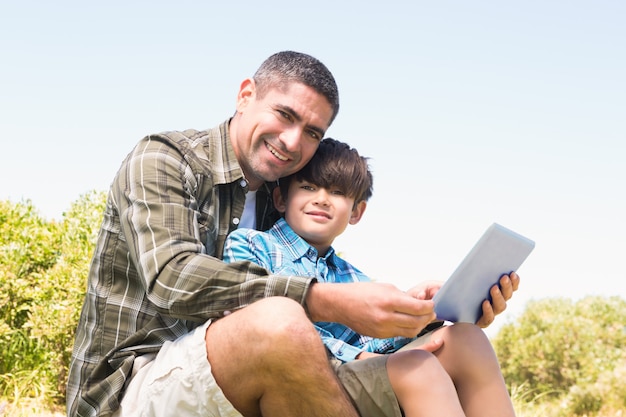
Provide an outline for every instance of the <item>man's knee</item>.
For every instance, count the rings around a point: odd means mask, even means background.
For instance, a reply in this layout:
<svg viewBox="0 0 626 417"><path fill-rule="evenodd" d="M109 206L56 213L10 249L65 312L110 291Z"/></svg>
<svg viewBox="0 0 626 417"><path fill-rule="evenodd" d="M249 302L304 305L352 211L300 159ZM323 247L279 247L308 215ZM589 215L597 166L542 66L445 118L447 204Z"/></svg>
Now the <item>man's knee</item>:
<svg viewBox="0 0 626 417"><path fill-rule="evenodd" d="M269 378L273 375L285 375L300 371L292 365L305 356L309 357L308 364L327 364L326 351L317 332L300 304L285 297L272 297L263 299L214 322L209 326L206 336L207 354L219 385L225 388L228 381L234 381L256 375L256 380L263 382L256 373L261 372L264 378Z"/></svg>
<svg viewBox="0 0 626 417"><path fill-rule="evenodd" d="M310 349L316 343L323 348L320 338L302 306L295 301L285 297L270 297L258 301L215 322L209 329L209 333L214 331L215 339L218 343L232 343L236 345L253 343L254 348L249 347L249 353L263 355L267 352L272 355L279 353L283 354L305 348ZM210 343L208 335L206 343Z"/></svg>
<svg viewBox="0 0 626 417"><path fill-rule="evenodd" d="M276 348L278 346L285 348L293 347L297 348L309 346L313 342L318 342L321 346L321 340L303 307L298 303L286 297L271 297L256 302L245 308L251 308L249 314L252 318L250 325L254 326L253 332L257 332Z"/></svg>

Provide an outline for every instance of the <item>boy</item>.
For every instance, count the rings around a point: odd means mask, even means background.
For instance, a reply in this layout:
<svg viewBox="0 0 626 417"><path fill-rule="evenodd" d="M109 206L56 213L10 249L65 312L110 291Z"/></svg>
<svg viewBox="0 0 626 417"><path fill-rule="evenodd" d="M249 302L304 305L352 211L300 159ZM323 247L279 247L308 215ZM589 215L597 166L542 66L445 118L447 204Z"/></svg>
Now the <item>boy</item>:
<svg viewBox="0 0 626 417"><path fill-rule="evenodd" d="M362 416L408 416L513 416L514 412L494 353L484 333L476 325L458 324L442 328L437 334L442 343L434 354L419 349L396 351L413 339L401 338L373 338L356 333L348 327L338 323L316 322L315 326L330 354L331 363ZM316 277L318 281L342 283L370 281L368 277L336 255L331 243L351 224L357 224L363 215L372 192L373 179L366 159L344 143L329 138L322 141L310 162L298 172L281 179L274 193L275 208L284 215L267 233L241 228L231 233L225 243L224 259L231 262L246 260L257 263L275 274ZM424 300L432 299L433 283L426 283L410 290L409 294Z"/></svg>

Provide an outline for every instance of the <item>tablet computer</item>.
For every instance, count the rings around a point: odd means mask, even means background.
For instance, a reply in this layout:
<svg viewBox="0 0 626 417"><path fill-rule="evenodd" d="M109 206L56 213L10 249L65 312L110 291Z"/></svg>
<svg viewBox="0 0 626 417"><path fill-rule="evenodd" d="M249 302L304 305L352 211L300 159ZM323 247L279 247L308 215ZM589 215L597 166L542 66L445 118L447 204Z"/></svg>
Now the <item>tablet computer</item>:
<svg viewBox="0 0 626 417"><path fill-rule="evenodd" d="M454 322L464 322L475 323L482 314L482 302L486 299L490 299L489 289L498 282L501 276L517 270L534 248L535 242L494 222L486 231L433 298L438 319Z"/></svg>

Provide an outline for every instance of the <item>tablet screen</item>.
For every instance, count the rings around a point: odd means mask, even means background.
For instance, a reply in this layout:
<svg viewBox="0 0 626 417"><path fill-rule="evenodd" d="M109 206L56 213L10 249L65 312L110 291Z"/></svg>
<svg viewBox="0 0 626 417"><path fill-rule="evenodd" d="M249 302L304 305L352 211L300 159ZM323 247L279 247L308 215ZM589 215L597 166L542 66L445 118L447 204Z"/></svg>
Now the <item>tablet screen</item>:
<svg viewBox="0 0 626 417"><path fill-rule="evenodd" d="M454 322L464 322L475 323L482 314L482 302L486 299L490 299L489 291L492 286L498 282L501 276L517 270L534 248L535 242L498 224L494 223L490 226L457 268L436 294L433 299L438 319Z"/></svg>

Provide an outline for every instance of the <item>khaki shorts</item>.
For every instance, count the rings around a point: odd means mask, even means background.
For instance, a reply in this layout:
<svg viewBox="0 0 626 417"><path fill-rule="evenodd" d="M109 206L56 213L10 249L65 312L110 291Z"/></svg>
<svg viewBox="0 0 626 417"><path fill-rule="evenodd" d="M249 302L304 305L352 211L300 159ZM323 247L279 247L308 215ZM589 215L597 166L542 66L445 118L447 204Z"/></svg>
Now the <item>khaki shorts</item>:
<svg viewBox="0 0 626 417"><path fill-rule="evenodd" d="M243 417L227 399L213 377L210 364L207 359L205 337L210 321L188 334L172 342L166 342L155 357L140 357L136 359L131 380L126 389L119 409L112 415L116 417L165 417L176 416ZM388 376L386 366L388 355L344 363L332 357L329 352L329 360L339 379L362 417L403 417ZM431 337L429 332L410 344L414 346L424 343Z"/></svg>
<svg viewBox="0 0 626 417"><path fill-rule="evenodd" d="M360 413L360 417L398 417L405 416L398 403L397 398L389 380L386 367L388 355L343 363L332 356L329 351L330 362L345 389ZM434 322L425 328L414 341L413 341L399 350L405 350L419 347L429 341L436 330L443 326L444 322Z"/></svg>
<svg viewBox="0 0 626 417"><path fill-rule="evenodd" d="M121 408L113 415L117 417L169 417L174 416L243 417L226 398L213 377L207 358L205 336L210 320L188 334L172 342L166 342L153 360L147 361L139 361L139 370L134 369L132 378L121 401Z"/></svg>
<svg viewBox="0 0 626 417"><path fill-rule="evenodd" d="M403 416L396 397L388 377L386 366L388 355L343 363L332 356L330 362L342 384L351 398L361 417L399 417Z"/></svg>

